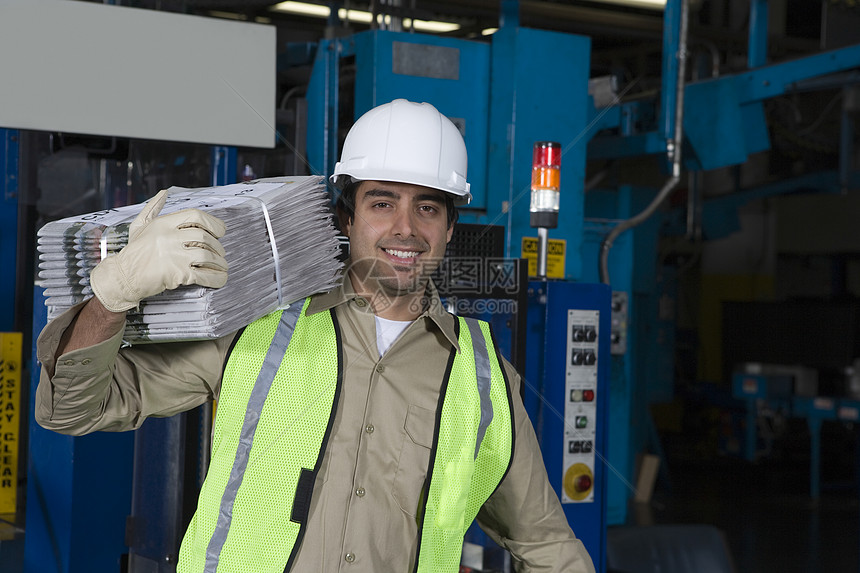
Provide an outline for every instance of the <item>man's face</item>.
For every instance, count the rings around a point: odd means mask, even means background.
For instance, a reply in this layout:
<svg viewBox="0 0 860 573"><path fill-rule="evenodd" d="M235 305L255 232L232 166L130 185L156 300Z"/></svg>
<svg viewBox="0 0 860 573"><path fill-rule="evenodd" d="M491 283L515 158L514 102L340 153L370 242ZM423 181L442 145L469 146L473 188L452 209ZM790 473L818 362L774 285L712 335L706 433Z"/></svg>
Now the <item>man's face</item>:
<svg viewBox="0 0 860 573"><path fill-rule="evenodd" d="M423 295L427 279L440 264L454 227L448 228L445 198L442 191L412 184L372 181L364 181L357 187L353 220L345 222L344 230L350 240L351 265L350 274L357 290L392 297L414 294Z"/></svg>

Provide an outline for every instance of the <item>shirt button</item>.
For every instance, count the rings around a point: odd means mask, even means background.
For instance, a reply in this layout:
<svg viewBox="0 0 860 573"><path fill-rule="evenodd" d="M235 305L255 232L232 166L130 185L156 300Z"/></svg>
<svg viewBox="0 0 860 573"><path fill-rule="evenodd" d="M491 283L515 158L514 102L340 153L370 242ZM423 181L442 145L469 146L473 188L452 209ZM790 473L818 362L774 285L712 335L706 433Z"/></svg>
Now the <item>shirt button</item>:
<svg viewBox="0 0 860 573"><path fill-rule="evenodd" d="M365 430L368 434L372 434L373 433L375 428L374 427L372 424L367 424L365 428Z"/></svg>
<svg viewBox="0 0 860 573"><path fill-rule="evenodd" d="M72 366L75 364L74 360L72 360L68 359L70 360L65 360L64 363L67 366Z"/></svg>
<svg viewBox="0 0 860 573"><path fill-rule="evenodd" d="M385 370L385 366L381 364L376 367L376 371L379 373L383 373Z"/></svg>
<svg viewBox="0 0 860 573"><path fill-rule="evenodd" d="M344 557L346 562L351 563L355 561L355 555L351 553L346 553Z"/></svg>
<svg viewBox="0 0 860 573"><path fill-rule="evenodd" d="M356 489L355 494L359 497L364 497L365 493L365 489L361 487L360 487Z"/></svg>
<svg viewBox="0 0 860 573"><path fill-rule="evenodd" d="M81 362L82 365L87 365L91 363L91 359L85 358L87 359L83 359Z"/></svg>
<svg viewBox="0 0 860 573"><path fill-rule="evenodd" d="M367 305L366 301L362 298L357 298L355 302L359 307L363 307Z"/></svg>

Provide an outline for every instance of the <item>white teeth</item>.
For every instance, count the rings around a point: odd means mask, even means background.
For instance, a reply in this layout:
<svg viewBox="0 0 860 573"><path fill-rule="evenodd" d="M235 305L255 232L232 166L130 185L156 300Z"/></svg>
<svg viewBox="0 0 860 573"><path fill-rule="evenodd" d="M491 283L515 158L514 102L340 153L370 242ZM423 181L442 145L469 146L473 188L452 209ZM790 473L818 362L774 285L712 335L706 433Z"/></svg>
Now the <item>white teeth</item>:
<svg viewBox="0 0 860 573"><path fill-rule="evenodd" d="M399 258L412 258L417 256L421 253L418 252L404 251L389 249L383 249L388 253Z"/></svg>

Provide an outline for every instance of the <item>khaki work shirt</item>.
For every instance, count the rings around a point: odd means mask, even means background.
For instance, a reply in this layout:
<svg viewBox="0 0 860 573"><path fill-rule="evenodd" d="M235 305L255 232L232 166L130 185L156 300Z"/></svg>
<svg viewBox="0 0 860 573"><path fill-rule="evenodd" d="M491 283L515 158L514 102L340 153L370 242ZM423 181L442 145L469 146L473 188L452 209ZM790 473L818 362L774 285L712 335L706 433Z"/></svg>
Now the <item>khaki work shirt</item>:
<svg viewBox="0 0 860 573"><path fill-rule="evenodd" d="M451 347L458 347L454 317L442 309L433 284L427 288L433 304L404 331L380 359L377 348L374 315L365 299L356 295L348 279L340 287L312 298L307 314L334 309L342 332L344 381L331 434L317 477L305 535L292 571L407 572L414 568L418 531L416 515L429 462L440 389ZM54 357L60 338L80 308L80 304L49 323L38 338L38 357L43 366L36 397L35 418L45 428L76 436L97 430L120 431L138 428L148 416L171 416L218 398L223 367L233 336L207 341L152 344L121 348L122 332L107 341ZM549 485L536 437L519 395L520 379L508 362L504 362L514 399L515 446L511 470L478 514L478 522L491 538L511 552L516 570L526 572L593 573L592 561L569 527L557 496Z"/></svg>

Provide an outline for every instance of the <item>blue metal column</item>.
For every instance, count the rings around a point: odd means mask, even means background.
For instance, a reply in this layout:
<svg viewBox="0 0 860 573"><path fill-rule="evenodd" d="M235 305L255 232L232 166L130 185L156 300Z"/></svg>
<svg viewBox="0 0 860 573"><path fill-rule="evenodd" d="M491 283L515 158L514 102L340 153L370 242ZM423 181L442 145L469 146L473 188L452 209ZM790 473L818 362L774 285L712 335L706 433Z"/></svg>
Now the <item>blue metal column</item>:
<svg viewBox="0 0 860 573"><path fill-rule="evenodd" d="M340 58L354 53L354 40L350 37L345 39L322 40L316 52L306 96L308 105L307 156L310 172L327 177L333 173L338 151L339 70Z"/></svg>
<svg viewBox="0 0 860 573"><path fill-rule="evenodd" d="M15 330L14 319L16 299L15 294L16 281L14 275L17 259L16 255L18 223L18 185L19 157L18 130L0 128L0 173L3 177L2 194L0 205L0 266L4 271L6 278L0 282L0 331L11 331Z"/></svg>
<svg viewBox="0 0 860 573"><path fill-rule="evenodd" d="M768 25L769 13L768 0L751 0L750 5L749 33L748 50L748 67L751 69L765 65L767 61L768 37Z"/></svg>
<svg viewBox="0 0 860 573"><path fill-rule="evenodd" d="M24 573L90 573L95 571L118 572L127 548L125 544L125 521L131 505L131 478L133 434L100 432L82 437L67 436L43 429L30 415ZM36 338L47 321L47 308L41 303L44 299L41 287L36 287L34 294L33 347L32 364L38 364L35 356ZM36 390L40 372L34 367L30 384L30 411L34 411Z"/></svg>
<svg viewBox="0 0 860 573"><path fill-rule="evenodd" d="M152 573L173 573L176 569L180 544L182 538L185 472L187 414L183 413L166 418L150 418L135 433L132 507L127 534L130 550L129 563L131 571L146 571Z"/></svg>
<svg viewBox="0 0 860 573"><path fill-rule="evenodd" d="M26 533L24 540L24 573L86 573L94 571L119 572L128 548L125 543L125 524L131 504L132 433L96 433L83 437L67 436L41 428L31 414L28 424L29 449L27 458ZM13 200L17 203L18 131L0 129L0 140L3 144L0 169L4 177L2 218L0 232L4 268L16 268L6 255L15 253L16 214L11 206ZM29 359L32 366L29 384L29 412L35 411L35 396L40 374L40 366L36 357L36 339L47 323L47 309L41 287L36 286L33 293L32 354ZM3 291L0 312L15 308L10 300L7 307L7 286L11 290L14 280L0 282Z"/></svg>
<svg viewBox="0 0 860 573"><path fill-rule="evenodd" d="M589 38L534 29L503 27L492 36L489 147L487 167L487 216L491 222L506 225L506 256L520 256L523 238L537 235L529 223L529 206L533 144L538 141L557 141L562 143L560 211L558 228L550 231L550 238L566 240L565 279L582 280L584 275L581 251L582 239L585 162L588 127L588 98L587 87L591 46Z"/></svg>
<svg viewBox="0 0 860 573"><path fill-rule="evenodd" d="M811 398L795 396L792 401L792 411L794 416L801 417L806 417L810 433L810 495L813 500L817 500L820 496L821 482L820 478L821 456L821 430L824 420L837 420L837 408L835 399L822 397Z"/></svg>
<svg viewBox="0 0 860 573"><path fill-rule="evenodd" d="M759 401L764 402L767 397L767 380L765 376L743 373L735 373L732 379L732 393L735 398L745 403L745 420L743 454L744 458L749 462L755 462L757 455L758 443L757 422Z"/></svg>
<svg viewBox="0 0 860 573"><path fill-rule="evenodd" d="M519 12L520 7L519 0L501 0L501 4L499 28L509 27L512 28L519 27L520 23Z"/></svg>
<svg viewBox="0 0 860 573"><path fill-rule="evenodd" d="M660 116L661 135L665 142L674 138L676 118L675 113L677 105L677 88L679 61L677 57L680 43L680 31L682 11L682 0L668 0L664 9L662 63L662 78Z"/></svg>
<svg viewBox="0 0 860 573"><path fill-rule="evenodd" d="M237 150L235 147L223 146L215 146L212 150L211 175L212 185L225 185L237 182Z"/></svg>

